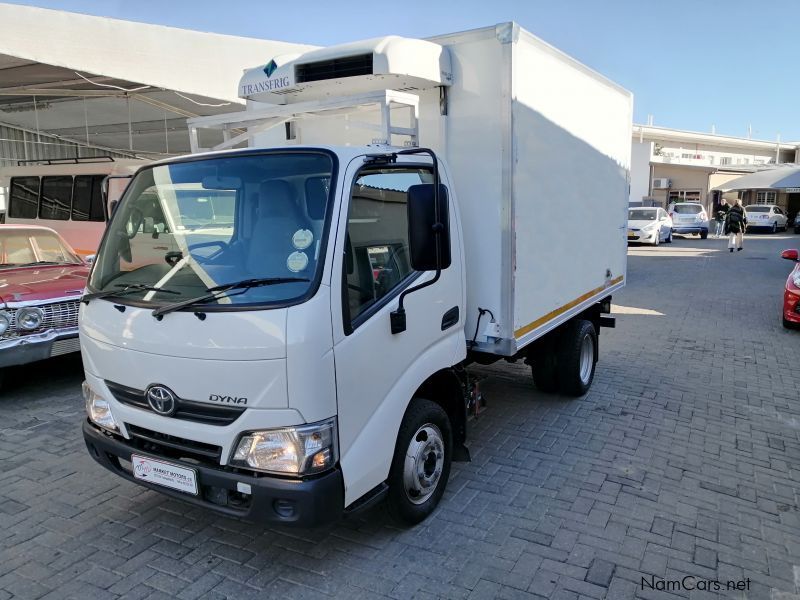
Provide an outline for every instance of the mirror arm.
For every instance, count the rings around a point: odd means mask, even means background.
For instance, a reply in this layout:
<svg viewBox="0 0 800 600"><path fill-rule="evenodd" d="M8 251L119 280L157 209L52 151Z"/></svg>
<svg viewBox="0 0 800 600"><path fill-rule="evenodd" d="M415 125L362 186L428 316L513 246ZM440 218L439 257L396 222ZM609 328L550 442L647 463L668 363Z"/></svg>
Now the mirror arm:
<svg viewBox="0 0 800 600"><path fill-rule="evenodd" d="M396 152L396 155L419 154L428 154L432 160L434 195L434 211L435 217L434 234L436 238L436 260L437 268L434 276L431 280L403 291L399 298L398 308L390 313L391 334L403 333L406 329L406 315L404 307L404 297L409 294L434 284L439 280L441 273L441 252L440 243L443 226L440 219L439 206L439 200L440 182L437 157L433 150L426 148L410 148Z"/></svg>

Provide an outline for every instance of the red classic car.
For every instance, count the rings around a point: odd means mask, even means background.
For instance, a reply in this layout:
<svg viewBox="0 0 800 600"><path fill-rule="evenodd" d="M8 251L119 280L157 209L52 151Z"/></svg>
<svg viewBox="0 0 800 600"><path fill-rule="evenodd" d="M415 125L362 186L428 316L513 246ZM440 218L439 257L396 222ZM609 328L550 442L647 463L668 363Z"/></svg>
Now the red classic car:
<svg viewBox="0 0 800 600"><path fill-rule="evenodd" d="M67 353L79 351L78 330L78 310L81 297L90 268L55 231L44 227L34 226L0 225L0 368L27 363Z"/></svg>
<svg viewBox="0 0 800 600"><path fill-rule="evenodd" d="M785 284L783 310L783 325L787 328L800 328L800 257L797 249L787 249L782 252L781 257L788 260L792 260L795 264L794 268L790 273Z"/></svg>

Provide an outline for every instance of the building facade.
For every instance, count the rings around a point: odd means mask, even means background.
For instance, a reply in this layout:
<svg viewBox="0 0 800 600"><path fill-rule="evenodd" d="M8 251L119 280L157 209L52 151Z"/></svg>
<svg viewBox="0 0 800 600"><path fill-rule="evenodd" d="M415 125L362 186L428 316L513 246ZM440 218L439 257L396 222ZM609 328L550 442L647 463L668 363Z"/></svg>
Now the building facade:
<svg viewBox="0 0 800 600"><path fill-rule="evenodd" d="M800 162L800 146L796 143L784 143L678 130L646 125L633 125L630 201L666 207L672 201L700 201L710 212L723 197L730 199L741 197L744 203L773 203L787 207L786 194L777 189L769 189L725 191L728 182L748 174L780 164Z"/></svg>

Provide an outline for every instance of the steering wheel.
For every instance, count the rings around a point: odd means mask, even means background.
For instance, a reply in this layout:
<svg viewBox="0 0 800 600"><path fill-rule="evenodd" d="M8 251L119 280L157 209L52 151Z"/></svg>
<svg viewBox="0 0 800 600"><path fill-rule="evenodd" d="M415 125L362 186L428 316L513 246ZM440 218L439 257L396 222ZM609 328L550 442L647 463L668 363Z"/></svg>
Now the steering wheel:
<svg viewBox="0 0 800 600"><path fill-rule="evenodd" d="M194 259L201 264L206 264L217 257L229 247L228 242L218 240L205 242L189 245L188 248ZM213 247L218 245L219 249L208 256L195 256L194 251L198 249L209 247Z"/></svg>

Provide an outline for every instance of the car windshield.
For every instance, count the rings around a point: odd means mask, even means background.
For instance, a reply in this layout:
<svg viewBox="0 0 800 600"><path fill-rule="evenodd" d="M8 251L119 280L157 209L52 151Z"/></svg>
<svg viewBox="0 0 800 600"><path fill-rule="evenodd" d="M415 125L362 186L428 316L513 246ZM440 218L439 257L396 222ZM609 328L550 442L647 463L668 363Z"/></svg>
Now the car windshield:
<svg viewBox="0 0 800 600"><path fill-rule="evenodd" d="M763 212L767 213L770 211L770 207L766 206L748 206L744 209L748 212Z"/></svg>
<svg viewBox="0 0 800 600"><path fill-rule="evenodd" d="M634 220L647 220L652 221L656 220L657 216L657 210L637 209L631 209L628 213L628 219L633 221Z"/></svg>
<svg viewBox="0 0 800 600"><path fill-rule="evenodd" d="M125 289L124 302L160 306L207 295L209 290L244 281L274 279L269 285L254 285L204 303L204 308L222 305L248 306L287 302L306 295L321 265L333 164L331 156L321 151L306 151L233 155L154 166L138 173L125 193L100 248L88 288L94 293Z"/></svg>
<svg viewBox="0 0 800 600"><path fill-rule="evenodd" d="M680 214L697 214L702 212L702 206L698 204L678 204L673 207L673 212Z"/></svg>
<svg viewBox="0 0 800 600"><path fill-rule="evenodd" d="M5 229L0 225L0 269L51 264L82 264L82 260L53 232L41 230L30 230L11 228Z"/></svg>

